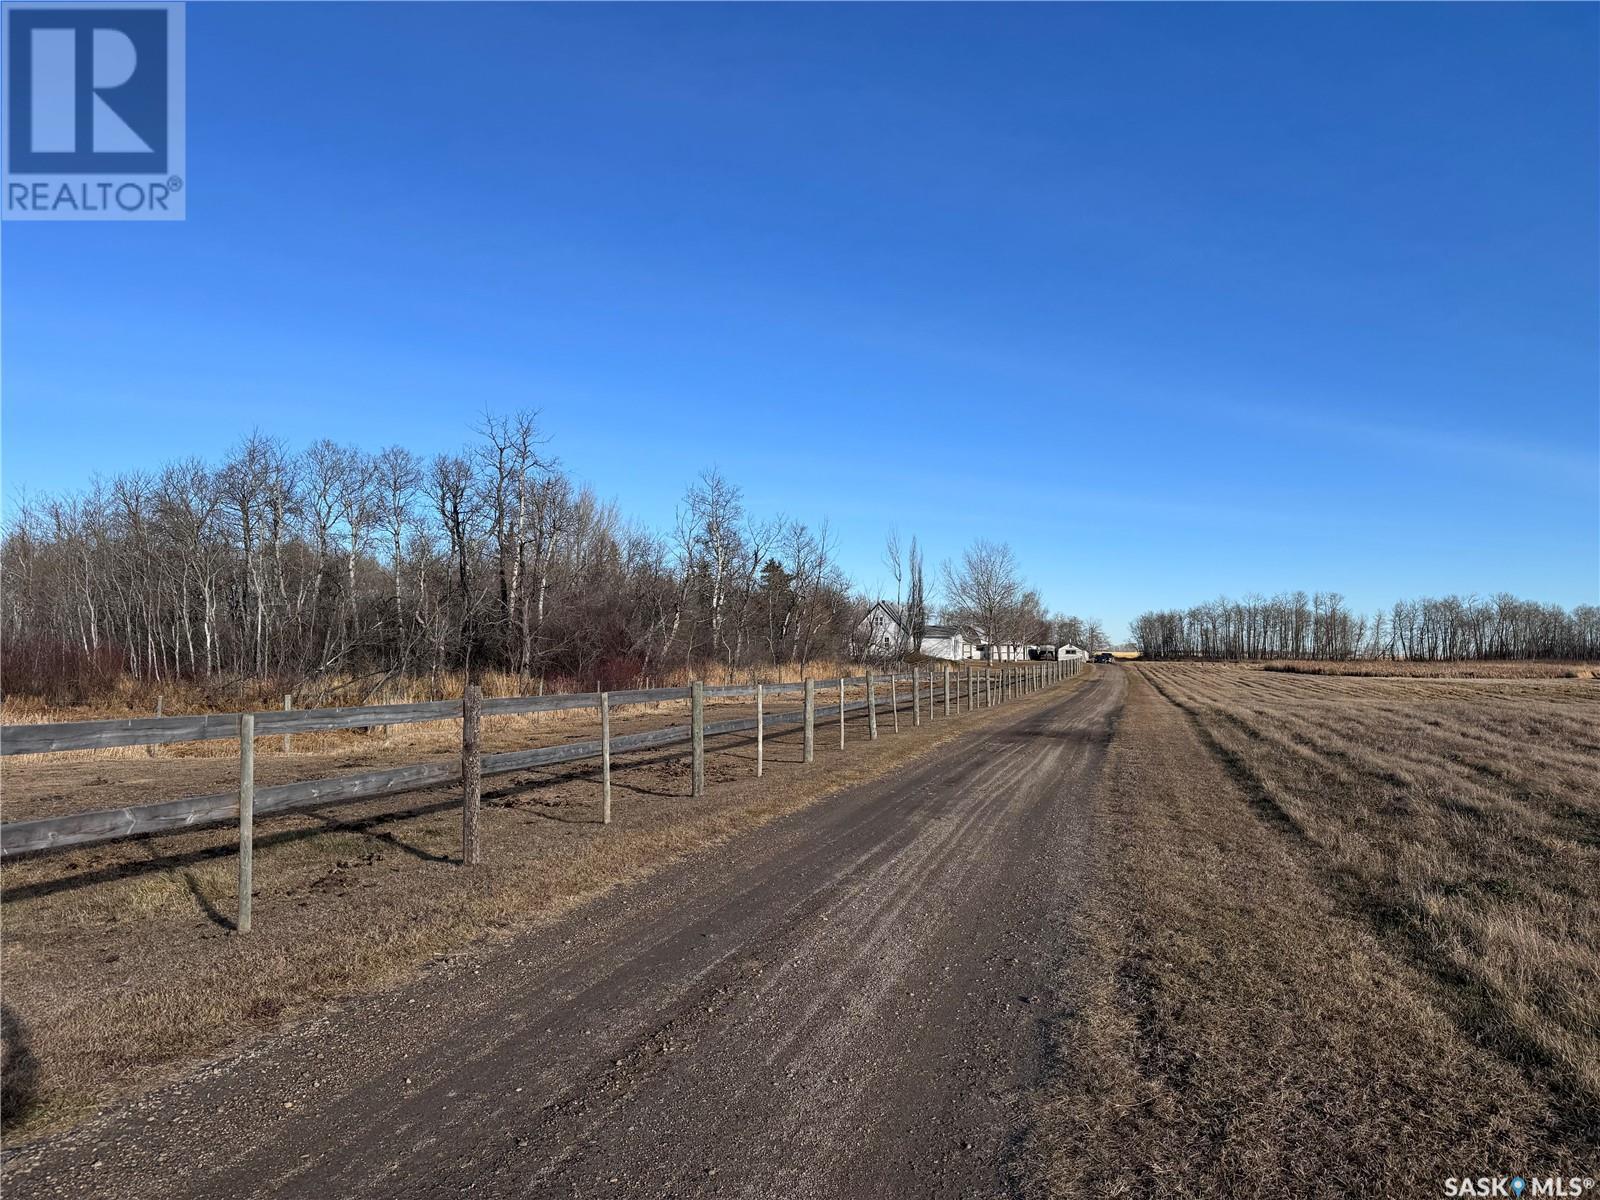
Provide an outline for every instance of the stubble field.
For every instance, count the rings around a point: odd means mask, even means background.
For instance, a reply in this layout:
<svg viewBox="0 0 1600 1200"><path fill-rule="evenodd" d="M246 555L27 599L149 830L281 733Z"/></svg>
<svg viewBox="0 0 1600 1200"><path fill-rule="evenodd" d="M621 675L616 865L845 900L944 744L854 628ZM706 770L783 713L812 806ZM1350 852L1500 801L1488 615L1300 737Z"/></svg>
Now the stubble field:
<svg viewBox="0 0 1600 1200"><path fill-rule="evenodd" d="M1060 1194L1259 1195L1438 1194L1449 1177L1513 1173L1595 1175L1600 1126L1600 681L1589 678L1440 679L1291 674L1209 663L1130 666L1129 699L1111 752L1095 818L1097 885L1080 921L1081 946L1069 984L1082 1002L1057 1033L1054 1083L1040 1119Z"/></svg>

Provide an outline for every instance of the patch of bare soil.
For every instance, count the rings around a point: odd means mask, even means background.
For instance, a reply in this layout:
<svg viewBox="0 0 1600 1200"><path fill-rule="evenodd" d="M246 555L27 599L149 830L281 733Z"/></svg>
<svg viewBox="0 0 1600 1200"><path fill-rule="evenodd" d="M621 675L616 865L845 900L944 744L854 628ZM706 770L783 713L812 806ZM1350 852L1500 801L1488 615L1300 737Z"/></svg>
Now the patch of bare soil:
<svg viewBox="0 0 1600 1200"><path fill-rule="evenodd" d="M1017 713L1013 704L946 719L942 707L915 730L905 707L898 734L884 711L877 742L868 742L864 716L848 721L846 750L839 749L837 720L818 722L816 763L804 765L800 727L767 734L766 774L754 779L754 737L739 735L707 740L707 796L692 798L687 747L617 757L613 774L613 824L600 825L599 764L580 764L488 778L481 825L487 863L470 871L460 867L460 792L452 788L297 812L257 824L253 933L235 935L236 841L227 827L65 850L6 865L3 890L7 1141L11 1144L72 1123L117 1094L145 1089L186 1065L324 1008L332 1000L378 990L414 976L422 965L483 938L550 921L611 889L860 781L891 772L951 738ZM6 764L6 816L15 818L154 801L232 788L234 765L218 758L123 758ZM403 737L388 745L376 734L362 747L314 754L258 752L257 779L267 784L454 755L459 750L449 731ZM593 724L503 718L485 721L485 752L597 736ZM616 734L684 719L666 711L617 716ZM710 721L752 715L748 707L721 703L707 709ZM798 707L798 697L770 700L768 712ZM1058 697L1074 680L1036 698Z"/></svg>
<svg viewBox="0 0 1600 1200"><path fill-rule="evenodd" d="M1596 753L1593 688L1552 698L1548 684L1511 684L1498 700L1469 685L1295 677L1214 667L1129 668L1128 700L1097 797L1090 901L1078 911L1066 994L1078 994L1079 1008L1054 1030L1054 1061L1037 1109L1036 1144L1045 1163L1041 1190L1067 1196L1257 1196L1438 1195L1453 1175L1594 1175L1596 1111L1582 1059L1594 1065L1595 861L1593 778Z"/></svg>

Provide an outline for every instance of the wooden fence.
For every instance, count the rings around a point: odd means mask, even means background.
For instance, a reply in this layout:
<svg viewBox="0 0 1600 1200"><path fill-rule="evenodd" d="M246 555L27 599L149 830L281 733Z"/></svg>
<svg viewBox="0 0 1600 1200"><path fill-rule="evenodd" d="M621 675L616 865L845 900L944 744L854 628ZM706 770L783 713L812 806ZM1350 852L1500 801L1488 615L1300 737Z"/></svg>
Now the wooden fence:
<svg viewBox="0 0 1600 1200"><path fill-rule="evenodd" d="M0 756L132 746L148 746L229 738L240 742L240 780L237 792L191 797L157 804L0 823L0 857L238 821L240 830L240 932L247 931L254 819L296 809L355 801L459 782L463 784L463 862L477 861L476 817L481 776L594 759L602 761L603 821L609 822L611 761L614 754L691 742L694 795L704 795L704 738L755 731L757 747L756 774L762 774L765 730L799 724L804 728L804 762L813 762L816 722L837 717L841 748L845 743L845 716L866 710L869 738L877 738L884 688L889 689L890 713L898 730L901 687L905 685L913 725L933 718L942 701L943 716L993 706L1078 674L1082 658L1001 666L956 667L796 683L686 687L482 699L471 686L463 700L337 708L0 726ZM257 738L330 730L456 720L463 721L462 760L410 765L352 775L255 788L254 743ZM477 746L480 718L593 708L601 715L600 739L482 755ZM611 736L610 716L617 707L688 700L690 724ZM757 717L706 722L703 707L706 699L755 699ZM802 695L801 709L767 713L768 697ZM817 705L819 687L840 698L837 704ZM846 689L862 689L863 699L846 700Z"/></svg>

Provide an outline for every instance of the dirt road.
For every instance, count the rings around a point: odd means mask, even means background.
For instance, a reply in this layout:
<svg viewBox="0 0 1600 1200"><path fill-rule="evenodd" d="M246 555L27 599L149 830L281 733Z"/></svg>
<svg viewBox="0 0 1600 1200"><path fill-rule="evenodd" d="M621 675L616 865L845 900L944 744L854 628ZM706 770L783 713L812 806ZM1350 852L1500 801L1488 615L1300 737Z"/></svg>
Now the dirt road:
<svg viewBox="0 0 1600 1200"><path fill-rule="evenodd" d="M1069 1000L1055 995L1077 881L1081 879L1089 797L1123 697L1123 672L1114 669L931 754L896 777L858 787L607 897L555 925L442 965L411 986L355 1003L17 1155L6 1165L9 1196L513 1196L993 1196L1030 1191L1026 1096L1042 1069L1049 1022Z"/></svg>

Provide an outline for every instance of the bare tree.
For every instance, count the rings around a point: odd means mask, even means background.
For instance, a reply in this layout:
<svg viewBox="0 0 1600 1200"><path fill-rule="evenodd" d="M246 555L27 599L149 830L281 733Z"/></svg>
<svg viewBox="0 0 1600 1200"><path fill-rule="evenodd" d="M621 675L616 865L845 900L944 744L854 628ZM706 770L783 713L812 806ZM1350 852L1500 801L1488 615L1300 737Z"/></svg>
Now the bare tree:
<svg viewBox="0 0 1600 1200"><path fill-rule="evenodd" d="M956 620L977 625L991 646L1015 639L1022 585L1014 554L1009 545L980 538L964 551L959 564L943 563L943 581L947 610Z"/></svg>
<svg viewBox="0 0 1600 1200"><path fill-rule="evenodd" d="M409 624L404 594L405 551L408 538L420 525L413 507L422 485L422 463L411 451L396 445L384 449L373 460L374 484L382 527L388 538L389 568L398 652L397 670L404 672L409 664L411 642L407 634Z"/></svg>

